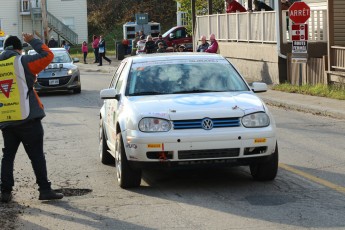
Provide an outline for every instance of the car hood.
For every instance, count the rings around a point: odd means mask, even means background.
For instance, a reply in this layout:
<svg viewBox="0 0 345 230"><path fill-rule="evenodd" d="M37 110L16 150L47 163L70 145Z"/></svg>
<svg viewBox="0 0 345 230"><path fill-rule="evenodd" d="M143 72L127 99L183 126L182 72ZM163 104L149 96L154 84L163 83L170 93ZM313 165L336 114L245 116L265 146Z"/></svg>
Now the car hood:
<svg viewBox="0 0 345 230"><path fill-rule="evenodd" d="M250 92L238 92L234 93L228 92L222 93L209 93L189 94L167 95L143 96L128 97L129 108L130 106L133 113L138 115L140 118L147 117L159 117L171 120L192 119L201 119L207 117L213 118L236 117L241 117L248 114L260 111L266 111L262 101L254 94Z"/></svg>

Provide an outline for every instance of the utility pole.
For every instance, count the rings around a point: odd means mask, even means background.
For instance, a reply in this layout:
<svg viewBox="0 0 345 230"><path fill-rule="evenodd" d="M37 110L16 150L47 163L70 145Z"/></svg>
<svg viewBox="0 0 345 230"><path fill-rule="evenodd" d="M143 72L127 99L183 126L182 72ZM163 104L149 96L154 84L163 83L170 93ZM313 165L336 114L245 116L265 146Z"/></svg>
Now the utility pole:
<svg viewBox="0 0 345 230"><path fill-rule="evenodd" d="M42 19L42 23L44 34L43 32L43 37L45 44L48 44L49 32L47 16L47 9L46 0L41 0L41 5Z"/></svg>

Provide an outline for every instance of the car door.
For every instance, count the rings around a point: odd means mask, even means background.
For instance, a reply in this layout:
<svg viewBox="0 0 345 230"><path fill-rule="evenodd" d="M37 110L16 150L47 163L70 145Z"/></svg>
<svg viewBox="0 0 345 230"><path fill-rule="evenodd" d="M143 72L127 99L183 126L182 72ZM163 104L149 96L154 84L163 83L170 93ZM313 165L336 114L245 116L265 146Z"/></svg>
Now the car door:
<svg viewBox="0 0 345 230"><path fill-rule="evenodd" d="M115 88L116 94L120 94L121 96L119 101L115 99L110 100L108 106L108 116L109 131L108 142L109 140L108 146L110 146L111 150L113 151L115 150L116 132L117 132L116 128L117 120L119 113L119 107L121 104L121 98L122 98L124 94L122 89L124 84L125 79L127 79L127 77L129 70L129 66L127 62L123 61L120 66L118 74L117 79L114 86Z"/></svg>
<svg viewBox="0 0 345 230"><path fill-rule="evenodd" d="M109 142L111 139L113 127L112 129L112 110L115 99L105 99L104 102L105 113L105 117L103 119L105 129L105 133ZM114 74L112 79L108 88L110 89L115 88L119 79L120 74L122 71L126 63L127 62L123 61L118 68Z"/></svg>

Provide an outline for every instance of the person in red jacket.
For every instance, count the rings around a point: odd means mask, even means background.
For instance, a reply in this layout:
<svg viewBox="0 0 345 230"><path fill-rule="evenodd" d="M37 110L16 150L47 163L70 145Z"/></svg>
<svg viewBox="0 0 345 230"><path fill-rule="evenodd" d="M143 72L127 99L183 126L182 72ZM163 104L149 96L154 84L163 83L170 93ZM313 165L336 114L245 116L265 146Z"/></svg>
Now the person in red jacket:
<svg viewBox="0 0 345 230"><path fill-rule="evenodd" d="M247 11L241 4L234 0L226 0L227 7L226 10L227 13L235 13L239 11L240 12L245 12Z"/></svg>
<svg viewBox="0 0 345 230"><path fill-rule="evenodd" d="M210 45L205 51L205 52L210 53L217 53L218 49L218 43L215 38L215 35L213 34L211 34L209 39L211 44Z"/></svg>

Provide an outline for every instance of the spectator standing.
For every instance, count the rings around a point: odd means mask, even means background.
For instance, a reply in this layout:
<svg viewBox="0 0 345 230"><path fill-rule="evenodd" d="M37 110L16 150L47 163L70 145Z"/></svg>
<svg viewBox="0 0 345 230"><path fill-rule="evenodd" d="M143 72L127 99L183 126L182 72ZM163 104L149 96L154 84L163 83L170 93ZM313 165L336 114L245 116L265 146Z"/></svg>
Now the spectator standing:
<svg viewBox="0 0 345 230"><path fill-rule="evenodd" d="M54 38L52 35L51 38L48 43L48 47L50 48L54 48L58 47L58 43Z"/></svg>
<svg viewBox="0 0 345 230"><path fill-rule="evenodd" d="M136 32L135 35L135 37L132 41L132 51L131 55L135 55L137 50L137 43L140 39L139 34L139 32Z"/></svg>
<svg viewBox="0 0 345 230"><path fill-rule="evenodd" d="M211 34L209 39L211 43L209 47L207 47L209 48L205 50L205 52L212 53L217 53L218 49L218 43L215 38L215 35L213 34Z"/></svg>
<svg viewBox="0 0 345 230"><path fill-rule="evenodd" d="M68 43L67 41L66 43L65 39L63 42L62 40L62 44L61 47L64 48L69 52L70 51L70 47Z"/></svg>
<svg viewBox="0 0 345 230"><path fill-rule="evenodd" d="M84 61L84 64L87 64L86 60L88 53L88 45L86 41L83 41L82 45L82 49Z"/></svg>
<svg viewBox="0 0 345 230"><path fill-rule="evenodd" d="M147 40L145 44L145 50L146 54L154 53L156 51L155 48L156 46L154 41L153 40L151 35L148 35L147 38Z"/></svg>
<svg viewBox="0 0 345 230"><path fill-rule="evenodd" d="M146 36L142 30L140 31L139 32L139 36L140 40L142 40L146 39Z"/></svg>
<svg viewBox="0 0 345 230"><path fill-rule="evenodd" d="M205 50L207 50L209 46L209 44L206 40L206 36L202 35L204 36L201 36L200 41L201 39L201 44L199 46L197 50L197 52L205 52Z"/></svg>
<svg viewBox="0 0 345 230"><path fill-rule="evenodd" d="M99 65L97 66L102 66L102 58L103 58L107 61L109 62L109 66L111 64L111 60L105 56L106 52L106 46L105 39L104 41L102 34L99 39L100 39L99 42L98 46L99 50Z"/></svg>
<svg viewBox="0 0 345 230"><path fill-rule="evenodd" d="M253 0L254 7L254 11L263 11L261 10L268 11L273 11L273 8L272 8L265 3L261 1L257 0Z"/></svg>
<svg viewBox="0 0 345 230"><path fill-rule="evenodd" d="M92 46L94 53L95 59L93 63L99 63L99 50L98 43L99 45L99 40L98 36L94 35L93 34L93 39Z"/></svg>
<svg viewBox="0 0 345 230"><path fill-rule="evenodd" d="M37 53L36 55L22 55L23 46L19 38L15 36L10 36L5 40L4 45L5 50L0 54L0 64L1 62L0 74L3 80L7 80L16 81L16 85L11 87L7 94L2 90L0 96L1 102L6 98L7 103L19 106L6 106L1 108L0 123L0 128L2 132L4 148L2 149L3 155L1 165L1 201L6 203L12 201L12 191L14 184L14 179L13 175L15 155L21 142L31 162L36 178L36 182L39 187L39 200L44 200L63 199L63 194L52 191L51 183L48 179L45 155L43 149L44 132L41 121L45 115L44 109L42 103L33 87L37 79L37 74L46 68L53 59L54 55L50 50L47 45L43 44L41 40L37 39L31 34L23 33L23 40L31 45Z"/></svg>
<svg viewBox="0 0 345 230"><path fill-rule="evenodd" d="M164 39L163 39L161 34L158 35L158 39L155 43L157 48L158 46L159 45L157 44L162 43L165 49L167 49L168 46L167 45Z"/></svg>
<svg viewBox="0 0 345 230"><path fill-rule="evenodd" d="M235 13L239 11L240 12L246 12L246 10L241 4L234 0L226 0L226 6L227 4L226 11L228 13Z"/></svg>
<svg viewBox="0 0 345 230"><path fill-rule="evenodd" d="M123 38L122 43L125 53L126 56L128 53L129 44L129 40L125 39L124 40Z"/></svg>
<svg viewBox="0 0 345 230"><path fill-rule="evenodd" d="M162 53L166 52L166 48L165 48L163 43L161 42L159 43L158 44L158 48L156 52L158 53Z"/></svg>

